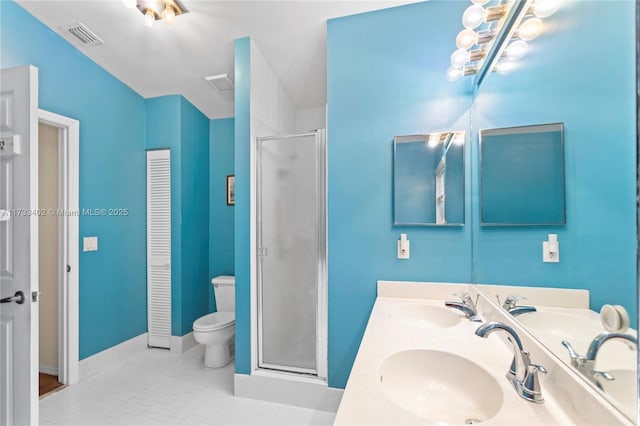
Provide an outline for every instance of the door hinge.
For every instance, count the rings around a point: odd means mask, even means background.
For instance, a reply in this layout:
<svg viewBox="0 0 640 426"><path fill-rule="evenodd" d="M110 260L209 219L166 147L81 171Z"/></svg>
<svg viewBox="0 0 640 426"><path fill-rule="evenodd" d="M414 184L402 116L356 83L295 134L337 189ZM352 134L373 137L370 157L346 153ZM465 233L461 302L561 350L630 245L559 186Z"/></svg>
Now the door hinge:
<svg viewBox="0 0 640 426"><path fill-rule="evenodd" d="M41 292L39 291L34 291L31 293L32 301L33 302L38 302L39 300L39 296Z"/></svg>
<svg viewBox="0 0 640 426"><path fill-rule="evenodd" d="M66 265L66 271L67 273L71 272L71 267L70 265Z"/></svg>

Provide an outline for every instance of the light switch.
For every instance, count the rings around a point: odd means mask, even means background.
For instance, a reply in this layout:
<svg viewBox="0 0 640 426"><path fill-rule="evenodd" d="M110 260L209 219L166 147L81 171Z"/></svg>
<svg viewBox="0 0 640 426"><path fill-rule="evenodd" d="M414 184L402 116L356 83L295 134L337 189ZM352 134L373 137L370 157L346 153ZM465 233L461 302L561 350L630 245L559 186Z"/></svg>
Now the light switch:
<svg viewBox="0 0 640 426"><path fill-rule="evenodd" d="M98 249L98 238L97 236L93 236L91 237L83 237L83 250L84 252L93 251L97 251Z"/></svg>

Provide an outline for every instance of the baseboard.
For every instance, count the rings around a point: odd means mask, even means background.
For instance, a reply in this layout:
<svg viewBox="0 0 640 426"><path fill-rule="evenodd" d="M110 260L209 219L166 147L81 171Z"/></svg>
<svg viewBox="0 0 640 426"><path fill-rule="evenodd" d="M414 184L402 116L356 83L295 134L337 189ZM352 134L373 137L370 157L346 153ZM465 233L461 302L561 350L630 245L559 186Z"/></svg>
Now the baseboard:
<svg viewBox="0 0 640 426"><path fill-rule="evenodd" d="M273 373L248 375L242 374L234 374L234 392L235 396L267 401L324 411L333 412L337 411L343 393L343 389L329 388L325 382L296 377L292 375Z"/></svg>
<svg viewBox="0 0 640 426"><path fill-rule="evenodd" d="M148 337L147 332L140 335L84 359L79 362L79 379L83 380L118 362L125 360L137 353L147 349Z"/></svg>
<svg viewBox="0 0 640 426"><path fill-rule="evenodd" d="M57 367L53 367L48 365L40 364L39 367L39 372L42 373L55 376L58 376L58 369Z"/></svg>
<svg viewBox="0 0 640 426"><path fill-rule="evenodd" d="M177 353L181 354L198 345L198 342L195 340L193 332L191 332L183 336L171 336L170 349L171 353Z"/></svg>

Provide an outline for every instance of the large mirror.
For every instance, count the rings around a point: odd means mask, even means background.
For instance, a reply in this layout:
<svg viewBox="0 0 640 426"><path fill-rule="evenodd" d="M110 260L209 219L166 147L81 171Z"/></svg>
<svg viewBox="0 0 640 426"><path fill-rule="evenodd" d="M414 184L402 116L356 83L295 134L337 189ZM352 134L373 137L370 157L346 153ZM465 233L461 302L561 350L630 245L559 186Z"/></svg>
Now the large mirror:
<svg viewBox="0 0 640 426"><path fill-rule="evenodd" d="M587 355L589 345L604 329L599 321L598 313L604 304L621 305L629 313L631 328L624 333L635 336L638 316L637 295L637 215L636 201L637 173L636 6L632 0L598 1L563 1L555 14L544 19L544 28L538 38L530 41L528 53L517 61L508 63L510 71L489 73L474 96L470 131L472 183L472 217L480 218L480 201L473 198L480 194L480 130L508 128L525 124L563 123L566 220L566 226L502 227L473 225L473 282L521 286L584 289L589 290L590 319L556 313L529 313L516 318L563 362L572 365L570 352L561 342L567 339L579 355ZM615 380L601 379L601 387L585 374L578 372L585 382L611 401L616 408L635 422L637 414L637 347L617 339L605 342L596 358L595 368L611 375ZM543 263L541 246L549 234L556 234L559 242L559 263ZM612 364L607 360L617 349L620 359ZM530 298L517 304L537 306ZM598 28L597 42L592 44L594 28Z"/></svg>
<svg viewBox="0 0 640 426"><path fill-rule="evenodd" d="M464 224L464 153L465 131L443 132L426 134L395 136L394 141L394 165L393 198L394 225L411 226L460 226Z"/></svg>
<svg viewBox="0 0 640 426"><path fill-rule="evenodd" d="M565 223L564 168L563 125L560 123L479 130L480 150L480 186L481 224L485 226L561 225Z"/></svg>

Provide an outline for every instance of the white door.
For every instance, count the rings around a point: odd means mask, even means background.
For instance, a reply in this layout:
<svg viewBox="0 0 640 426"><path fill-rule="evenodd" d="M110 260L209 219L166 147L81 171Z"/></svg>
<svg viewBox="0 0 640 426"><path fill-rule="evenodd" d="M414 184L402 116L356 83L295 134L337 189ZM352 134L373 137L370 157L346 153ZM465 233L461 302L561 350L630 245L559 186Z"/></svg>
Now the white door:
<svg viewBox="0 0 640 426"><path fill-rule="evenodd" d="M170 169L170 153L168 149L147 151L147 276L148 298L148 346L170 348L171 336L171 200Z"/></svg>
<svg viewBox="0 0 640 426"><path fill-rule="evenodd" d="M13 424L38 424L38 309L37 305L38 285L38 218L37 213L38 115L38 70L33 66L0 70L0 140L0 185L0 278L0 336L0 425Z"/></svg>

